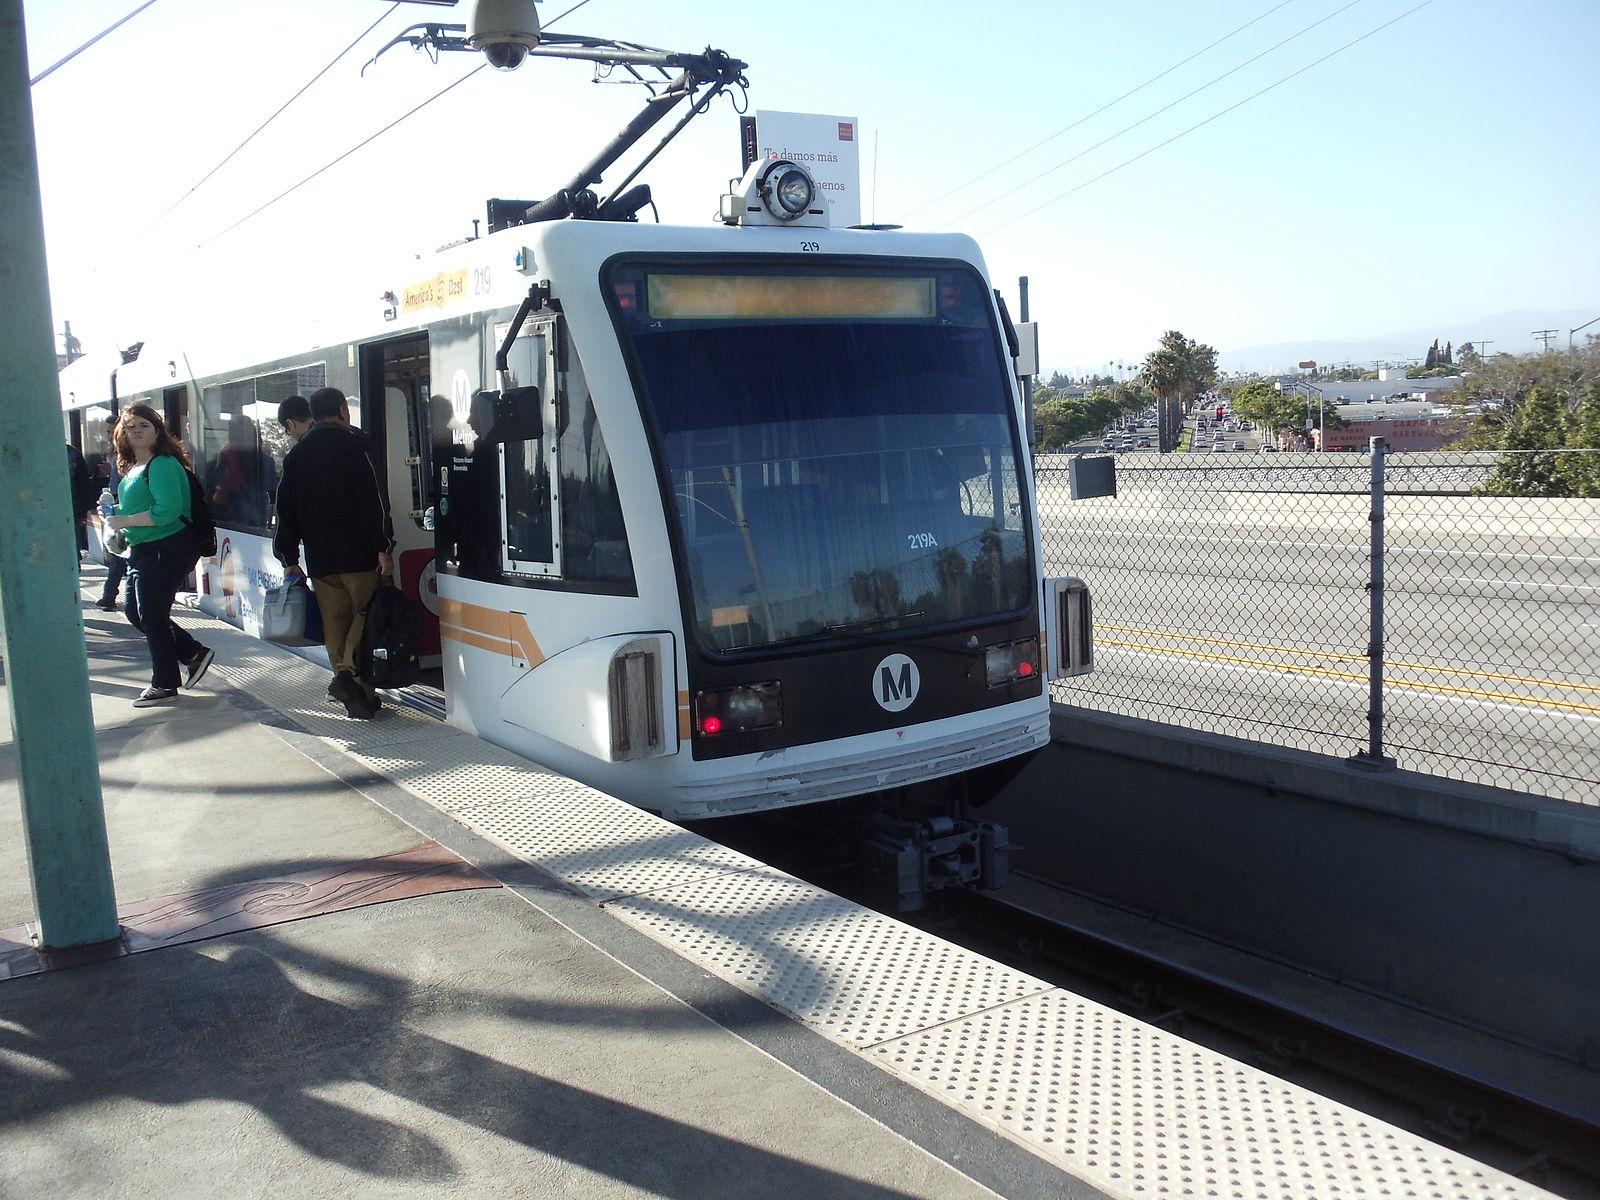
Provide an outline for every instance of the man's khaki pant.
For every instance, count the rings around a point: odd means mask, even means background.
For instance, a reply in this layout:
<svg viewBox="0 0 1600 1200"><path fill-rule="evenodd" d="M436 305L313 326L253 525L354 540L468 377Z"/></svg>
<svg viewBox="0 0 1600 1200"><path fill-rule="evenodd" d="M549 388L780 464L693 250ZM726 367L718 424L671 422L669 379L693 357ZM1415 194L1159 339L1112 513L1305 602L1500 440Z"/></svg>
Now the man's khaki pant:
<svg viewBox="0 0 1600 1200"><path fill-rule="evenodd" d="M354 665L361 641L367 607L380 581L377 570L364 572L337 574L314 578L314 593L323 623L324 641L334 673L347 672L353 674L370 699L375 693L373 687L361 678Z"/></svg>

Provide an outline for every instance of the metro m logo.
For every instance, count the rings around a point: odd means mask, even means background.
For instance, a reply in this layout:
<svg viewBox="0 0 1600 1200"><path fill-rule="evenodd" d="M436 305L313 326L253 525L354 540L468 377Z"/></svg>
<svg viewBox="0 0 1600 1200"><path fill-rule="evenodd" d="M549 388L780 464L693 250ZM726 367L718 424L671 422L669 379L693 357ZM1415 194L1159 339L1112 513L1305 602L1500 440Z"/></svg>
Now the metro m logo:
<svg viewBox="0 0 1600 1200"><path fill-rule="evenodd" d="M909 707L915 700L920 689L920 673L914 661L904 654L892 654L881 661L874 670L873 688L874 698L881 708L889 712L899 712Z"/></svg>

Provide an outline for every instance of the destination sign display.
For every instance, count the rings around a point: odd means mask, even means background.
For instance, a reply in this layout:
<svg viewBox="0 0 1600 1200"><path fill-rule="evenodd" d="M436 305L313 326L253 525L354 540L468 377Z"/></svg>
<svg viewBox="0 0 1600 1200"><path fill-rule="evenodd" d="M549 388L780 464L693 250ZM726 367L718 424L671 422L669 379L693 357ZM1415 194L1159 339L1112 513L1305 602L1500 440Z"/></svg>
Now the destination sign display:
<svg viewBox="0 0 1600 1200"><path fill-rule="evenodd" d="M651 274L647 276L647 300L650 317L659 320L711 319L881 318L930 319L935 315L935 280L932 276L905 277L722 275Z"/></svg>

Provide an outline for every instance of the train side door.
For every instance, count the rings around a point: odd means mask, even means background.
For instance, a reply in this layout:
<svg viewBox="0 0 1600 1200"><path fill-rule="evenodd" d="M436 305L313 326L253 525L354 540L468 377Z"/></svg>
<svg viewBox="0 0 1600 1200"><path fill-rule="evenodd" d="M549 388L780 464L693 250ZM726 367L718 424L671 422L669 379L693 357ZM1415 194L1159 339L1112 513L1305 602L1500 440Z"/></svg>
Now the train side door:
<svg viewBox="0 0 1600 1200"><path fill-rule="evenodd" d="M189 390L187 386L164 388L163 397L163 415L169 431L187 446L191 444L191 432L189 428Z"/></svg>
<svg viewBox="0 0 1600 1200"><path fill-rule="evenodd" d="M381 444L384 483L395 536L395 582L405 593L421 601L428 615L422 644L421 665L426 668L439 666L438 601L434 567L435 550L430 510L433 443L429 400L430 368L428 337L424 334L362 347L361 386L370 406L381 396L381 419L371 421L376 442Z"/></svg>
<svg viewBox="0 0 1600 1200"><path fill-rule="evenodd" d="M562 515L559 482L560 400L557 364L559 316L548 313L528 317L509 344L510 317L481 325L482 340L473 343L459 330L448 344L441 343L439 327L434 327L434 359L441 383L450 371L450 395L440 412L448 423L442 434L436 428L434 460L438 494L436 521L439 568L464 578L496 583L509 579L563 577ZM487 365L506 346L506 377L485 387L474 387L461 352L478 345Z"/></svg>

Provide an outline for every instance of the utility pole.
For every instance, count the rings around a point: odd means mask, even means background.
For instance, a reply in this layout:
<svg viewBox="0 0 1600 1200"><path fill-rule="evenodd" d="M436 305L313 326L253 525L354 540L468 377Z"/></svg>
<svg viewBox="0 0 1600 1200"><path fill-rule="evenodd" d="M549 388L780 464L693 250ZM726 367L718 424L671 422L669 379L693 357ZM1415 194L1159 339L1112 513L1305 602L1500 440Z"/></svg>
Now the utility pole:
<svg viewBox="0 0 1600 1200"><path fill-rule="evenodd" d="M0 468L7 483L7 519L0 522L0 611L6 672L5 687L14 731L24 840L32 885L39 949L52 950L112 940L119 935L88 686L83 619L45 263L43 224L21 0L0 0L0 161L8 165L0 174L0 283L11 317L0 325Z"/></svg>
<svg viewBox="0 0 1600 1200"><path fill-rule="evenodd" d="M1532 336L1542 343L1544 353L1550 353L1550 344L1551 338L1559 332L1557 329L1545 329L1547 330L1532 331Z"/></svg>

